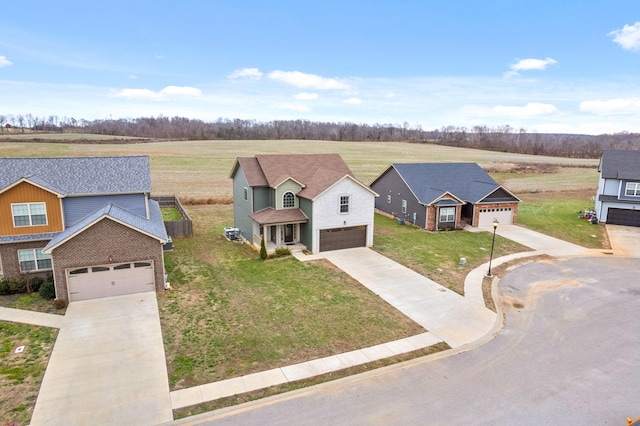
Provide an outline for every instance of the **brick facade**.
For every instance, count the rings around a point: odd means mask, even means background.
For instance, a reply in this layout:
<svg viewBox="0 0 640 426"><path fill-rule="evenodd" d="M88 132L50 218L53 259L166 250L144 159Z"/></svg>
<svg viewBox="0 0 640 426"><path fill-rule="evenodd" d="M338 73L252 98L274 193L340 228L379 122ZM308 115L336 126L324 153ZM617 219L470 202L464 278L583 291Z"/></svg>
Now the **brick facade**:
<svg viewBox="0 0 640 426"><path fill-rule="evenodd" d="M152 260L154 268L156 290L162 290L164 286L164 268L162 244L158 240L116 222L108 218L104 218L95 224L61 245L55 248L52 253L56 291L56 298L69 301L66 277L66 269L89 266Z"/></svg>
<svg viewBox="0 0 640 426"><path fill-rule="evenodd" d="M41 249L45 247L49 240L44 240L42 241L34 241L5 244L0 244L0 258L2 262L2 270L3 276L9 278L25 277L29 278L37 276L45 277L53 271L49 270L26 272L21 272L18 255L18 250L29 249Z"/></svg>
<svg viewBox="0 0 640 426"><path fill-rule="evenodd" d="M517 224L517 217L519 202L506 203L502 202L503 203L484 203L481 205L476 205L474 208L474 212L473 223L476 224L479 222L480 210L483 209L499 209L512 208L512 224Z"/></svg>

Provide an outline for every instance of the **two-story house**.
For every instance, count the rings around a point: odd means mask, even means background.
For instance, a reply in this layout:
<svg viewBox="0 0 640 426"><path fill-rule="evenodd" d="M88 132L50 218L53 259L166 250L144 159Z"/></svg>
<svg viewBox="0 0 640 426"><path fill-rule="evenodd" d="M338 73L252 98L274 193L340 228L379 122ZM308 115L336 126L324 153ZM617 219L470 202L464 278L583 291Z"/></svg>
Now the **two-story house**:
<svg viewBox="0 0 640 426"><path fill-rule="evenodd" d="M599 179L597 193L595 199L595 209L598 220L603 223L633 226L640 226L640 150L603 150L599 165Z"/></svg>
<svg viewBox="0 0 640 426"><path fill-rule="evenodd" d="M123 157L9 158L0 158L0 275L9 278L28 277L53 273L57 299L72 301L162 289L164 285L163 245L168 240L158 203L150 199L151 183L149 160L147 156Z"/></svg>
<svg viewBox="0 0 640 426"><path fill-rule="evenodd" d="M268 250L291 245L302 245L312 252L358 247L367 247L373 245L374 208L375 192L357 180L339 154L292 154L288 155L257 155L253 157L238 157L229 175L233 180L234 222L244 239L259 247L264 237Z"/></svg>

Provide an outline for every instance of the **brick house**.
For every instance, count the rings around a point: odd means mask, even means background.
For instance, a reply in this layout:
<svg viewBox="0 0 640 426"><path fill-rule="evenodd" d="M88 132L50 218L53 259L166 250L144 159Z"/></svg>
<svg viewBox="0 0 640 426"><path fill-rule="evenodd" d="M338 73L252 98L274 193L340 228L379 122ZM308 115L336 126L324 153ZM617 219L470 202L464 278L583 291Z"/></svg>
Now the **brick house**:
<svg viewBox="0 0 640 426"><path fill-rule="evenodd" d="M164 285L163 246L168 240L158 203L149 198L151 187L149 160L147 156L122 157L0 158L0 236L0 276L11 278L53 274L57 299L72 301L162 289Z"/></svg>
<svg viewBox="0 0 640 426"><path fill-rule="evenodd" d="M512 224L516 222L518 207L520 200L514 195L496 182L476 163L396 163L389 166L369 186L381 196L374 202L378 210L431 231L461 227L466 224L476 227L490 226L495 219L504 224Z"/></svg>

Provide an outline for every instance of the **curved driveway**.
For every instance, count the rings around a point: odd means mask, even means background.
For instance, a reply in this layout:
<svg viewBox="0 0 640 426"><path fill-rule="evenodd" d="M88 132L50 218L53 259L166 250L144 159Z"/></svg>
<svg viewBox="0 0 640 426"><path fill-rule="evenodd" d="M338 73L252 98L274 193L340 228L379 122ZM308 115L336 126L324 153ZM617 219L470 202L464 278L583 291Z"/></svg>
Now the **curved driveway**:
<svg viewBox="0 0 640 426"><path fill-rule="evenodd" d="M260 425L267 424L305 425L325 424L340 425L363 424L497 424L624 424L626 416L638 416L637 396L640 389L640 282L634 279L640 272L640 259L597 257L529 263L508 274L500 283L505 319L504 329L491 341L477 349L452 356L421 359L272 398L222 410L212 415L193 418L177 423L190 424Z"/></svg>

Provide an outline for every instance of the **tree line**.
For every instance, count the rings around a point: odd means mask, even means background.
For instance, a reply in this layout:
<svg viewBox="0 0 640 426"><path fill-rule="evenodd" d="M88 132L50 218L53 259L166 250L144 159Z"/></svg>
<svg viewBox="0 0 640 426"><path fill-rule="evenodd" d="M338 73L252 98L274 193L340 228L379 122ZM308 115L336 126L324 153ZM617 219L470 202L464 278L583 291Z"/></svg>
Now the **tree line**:
<svg viewBox="0 0 640 426"><path fill-rule="evenodd" d="M597 135L530 133L523 129L515 129L508 125L494 127L484 126L475 126L471 128L448 126L432 130L425 130L418 126L412 126L405 122L401 124L358 124L347 122L322 122L306 120L276 120L265 122L254 120L220 118L211 122L183 117L146 117L122 119L77 120L69 117L48 116L38 117L31 114L19 115L0 115L0 131L4 131L8 124L19 131L50 132L75 132L141 138L180 140L275 140L288 139L369 142L398 142L427 143L466 148L527 154L582 158L598 158L603 149L640 149L640 134L627 132Z"/></svg>

